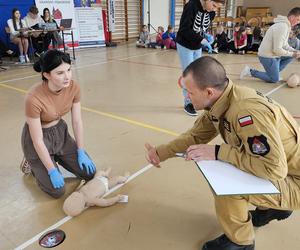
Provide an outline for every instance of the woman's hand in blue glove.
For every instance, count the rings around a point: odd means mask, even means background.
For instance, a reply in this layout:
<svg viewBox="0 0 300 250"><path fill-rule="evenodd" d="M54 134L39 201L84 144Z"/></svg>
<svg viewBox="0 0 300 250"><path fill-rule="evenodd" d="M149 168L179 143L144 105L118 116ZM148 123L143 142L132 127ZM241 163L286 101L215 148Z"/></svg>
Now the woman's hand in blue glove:
<svg viewBox="0 0 300 250"><path fill-rule="evenodd" d="M88 175L95 173L96 169L95 165L88 155L87 154L83 149L79 149L77 150L78 156L78 162L81 170L83 170L83 168L85 168Z"/></svg>
<svg viewBox="0 0 300 250"><path fill-rule="evenodd" d="M64 179L62 175L58 170L56 167L54 167L49 170L48 169L48 174L50 178L52 184L55 189L61 188L64 187Z"/></svg>

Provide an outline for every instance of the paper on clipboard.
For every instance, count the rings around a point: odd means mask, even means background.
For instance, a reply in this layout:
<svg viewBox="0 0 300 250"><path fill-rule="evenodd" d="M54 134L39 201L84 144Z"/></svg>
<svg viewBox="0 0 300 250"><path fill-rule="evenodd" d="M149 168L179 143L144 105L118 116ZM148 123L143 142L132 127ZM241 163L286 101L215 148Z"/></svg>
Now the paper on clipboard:
<svg viewBox="0 0 300 250"><path fill-rule="evenodd" d="M196 164L208 182L211 187L214 191L216 195L229 195L252 194L280 194L279 190L268 180L258 177L243 171L228 163L216 160L218 161L202 161L196 162Z"/></svg>

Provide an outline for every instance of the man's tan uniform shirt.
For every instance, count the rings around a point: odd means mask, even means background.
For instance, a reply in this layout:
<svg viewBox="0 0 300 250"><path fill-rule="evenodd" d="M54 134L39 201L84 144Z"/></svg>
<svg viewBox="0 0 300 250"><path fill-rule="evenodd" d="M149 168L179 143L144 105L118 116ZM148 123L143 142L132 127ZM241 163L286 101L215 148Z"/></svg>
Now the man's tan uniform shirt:
<svg viewBox="0 0 300 250"><path fill-rule="evenodd" d="M165 145L158 146L157 151L161 161L174 156L178 152L185 152L190 145L201 144L206 144L219 134L221 135L225 143L221 144L217 156L218 159L232 164L240 169L251 173L257 176L274 181L285 178L289 174L300 186L300 150L299 137L300 133L299 126L290 114L281 106L271 99L252 89L244 87L235 86L230 81L222 95L213 106L210 110L204 112L202 116L197 119L193 127L185 133L181 135L176 139Z"/></svg>

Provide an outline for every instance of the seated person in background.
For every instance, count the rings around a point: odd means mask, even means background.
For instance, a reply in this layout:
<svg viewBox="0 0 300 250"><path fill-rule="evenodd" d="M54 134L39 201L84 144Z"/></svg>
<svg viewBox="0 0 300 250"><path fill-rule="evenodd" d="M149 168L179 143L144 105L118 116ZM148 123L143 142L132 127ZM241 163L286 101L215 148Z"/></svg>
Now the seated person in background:
<svg viewBox="0 0 300 250"><path fill-rule="evenodd" d="M12 54L13 56L14 52L8 48L6 44L0 39L0 58L1 60L2 56L7 55L11 56Z"/></svg>
<svg viewBox="0 0 300 250"><path fill-rule="evenodd" d="M53 23L55 28L53 28L57 30L49 32L49 37L51 38L53 46L55 49L59 47L63 46L63 41L60 35L59 34L60 30L64 29L63 28L58 26L55 20L50 13L50 11L48 8L44 8L43 11L43 16L41 16L41 17L45 23ZM69 49L68 48L65 44L65 49Z"/></svg>
<svg viewBox="0 0 300 250"><path fill-rule="evenodd" d="M288 43L291 47L297 50L300 50L300 39L299 41L298 37L300 33L300 27L296 26L294 27L293 27L291 31L289 36Z"/></svg>
<svg viewBox="0 0 300 250"><path fill-rule="evenodd" d="M230 49L229 53L244 54L246 53L247 47L247 39L246 30L244 26L241 26L237 32L235 30L234 35L234 39L233 43L230 43Z"/></svg>
<svg viewBox="0 0 300 250"><path fill-rule="evenodd" d="M158 27L158 32L156 38L156 45L162 47L160 48L164 48L164 44L162 36L164 32L164 28L161 26Z"/></svg>
<svg viewBox="0 0 300 250"><path fill-rule="evenodd" d="M235 23L234 28L233 34L236 32L238 32L241 26L239 23ZM234 37L231 37L228 42L229 43L233 43L234 41Z"/></svg>
<svg viewBox="0 0 300 250"><path fill-rule="evenodd" d="M247 43L247 52L249 52L250 48L251 48L253 39L253 35L252 31L251 26L247 25L246 27Z"/></svg>
<svg viewBox="0 0 300 250"><path fill-rule="evenodd" d="M253 35L252 44L250 48L251 51L256 53L257 51L258 53L258 49L263 39L262 34L261 28L258 26L256 26L253 31Z"/></svg>
<svg viewBox="0 0 300 250"><path fill-rule="evenodd" d="M150 48L156 49L156 48L158 49L159 48L163 49L164 47L164 43L162 37L162 36L164 32L164 28L161 26L159 26L157 32L156 39L155 37L155 42L151 42L151 38L150 36L149 42L147 47ZM143 48L143 45L142 46Z"/></svg>
<svg viewBox="0 0 300 250"><path fill-rule="evenodd" d="M26 27L25 21L21 20L21 15L19 10L15 8L12 11L12 18L7 21L8 26L10 30L10 38L11 42L17 45L19 49L20 56L19 57L20 63L30 62L28 55L28 44L27 32L25 31Z"/></svg>
<svg viewBox="0 0 300 250"><path fill-rule="evenodd" d="M142 30L139 36L139 39L136 44L137 47L140 47L144 48L149 47L150 41L150 37L149 32L146 25L143 25L142 28Z"/></svg>
<svg viewBox="0 0 300 250"><path fill-rule="evenodd" d="M203 40L201 41L202 47L202 49L206 51L210 54L212 53L216 53L217 55L218 51L214 49L213 50L212 44L214 43L214 39L213 35L209 34L210 33L205 33L204 36Z"/></svg>
<svg viewBox="0 0 300 250"><path fill-rule="evenodd" d="M227 53L229 51L228 46L228 40L229 40L227 35L224 31L224 27L222 25L218 25L216 31L217 33L213 44L212 45L215 51L218 52L225 52Z"/></svg>
<svg viewBox="0 0 300 250"><path fill-rule="evenodd" d="M31 37L33 46L36 51L36 55L38 56L42 53L48 50L49 45L51 41L51 35L50 33L46 33L41 31L42 32L33 32ZM24 19L25 22L28 28L30 28L34 30L38 30L41 29L39 25L45 23L43 19L38 15L39 12L37 7L36 6L32 6Z"/></svg>
<svg viewBox="0 0 300 250"><path fill-rule="evenodd" d="M163 42L167 49L176 49L176 35L174 31L174 28L170 25L169 25L167 30L162 36Z"/></svg>

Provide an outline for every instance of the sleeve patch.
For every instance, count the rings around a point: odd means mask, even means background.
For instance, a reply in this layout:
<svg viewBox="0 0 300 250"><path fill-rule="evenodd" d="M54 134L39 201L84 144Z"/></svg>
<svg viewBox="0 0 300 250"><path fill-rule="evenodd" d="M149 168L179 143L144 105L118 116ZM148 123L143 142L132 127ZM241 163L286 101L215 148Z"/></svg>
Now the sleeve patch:
<svg viewBox="0 0 300 250"><path fill-rule="evenodd" d="M248 137L247 143L248 142L250 150L253 154L264 156L270 152L270 147L267 141L267 138L263 135L259 135L261 136Z"/></svg>
<svg viewBox="0 0 300 250"><path fill-rule="evenodd" d="M239 124L242 128L243 127L253 124L253 120L250 114L249 116L245 116L243 117L238 119Z"/></svg>

